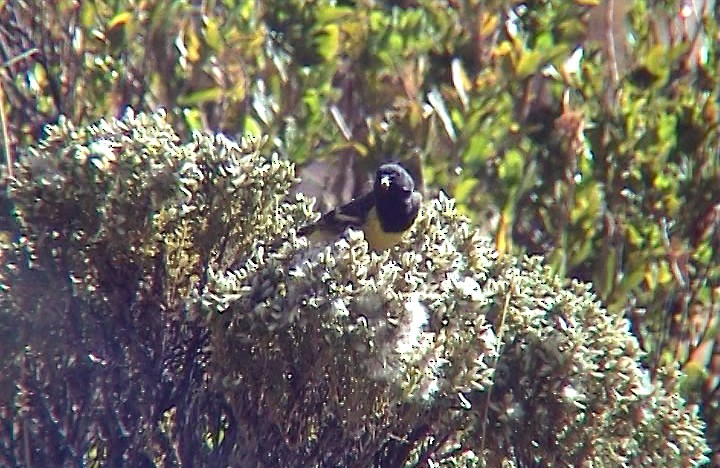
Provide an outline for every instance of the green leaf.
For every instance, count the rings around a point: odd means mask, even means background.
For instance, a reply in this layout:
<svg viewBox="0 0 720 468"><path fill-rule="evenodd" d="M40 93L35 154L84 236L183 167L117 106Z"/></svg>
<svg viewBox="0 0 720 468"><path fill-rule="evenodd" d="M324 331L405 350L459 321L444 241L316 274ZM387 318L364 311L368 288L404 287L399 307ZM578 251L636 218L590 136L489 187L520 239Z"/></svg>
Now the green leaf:
<svg viewBox="0 0 720 468"><path fill-rule="evenodd" d="M213 18L205 17L205 40L209 47L216 51L222 50L222 37L219 26L216 20Z"/></svg>
<svg viewBox="0 0 720 468"><path fill-rule="evenodd" d="M95 23L95 19L97 12L94 5L94 2L87 1L80 3L80 24L85 28L90 29Z"/></svg>
<svg viewBox="0 0 720 468"><path fill-rule="evenodd" d="M470 178L462 180L456 187L454 191L454 195L456 199L459 203L465 203L473 194L474 190L478 183L478 180L475 178Z"/></svg>
<svg viewBox="0 0 720 468"><path fill-rule="evenodd" d="M190 108L182 110L183 115L186 125L193 131L203 131L202 116L199 110L195 108Z"/></svg>
<svg viewBox="0 0 720 468"><path fill-rule="evenodd" d="M492 143L483 132L475 132L470 138L467 148L464 153L463 157L463 161L467 163L471 163L476 161L484 163L492 153Z"/></svg>
<svg viewBox="0 0 720 468"><path fill-rule="evenodd" d="M524 51L521 56L515 68L515 73L518 79L523 79L537 72L543 63L544 55L542 52L535 50L531 51Z"/></svg>
<svg viewBox="0 0 720 468"><path fill-rule="evenodd" d="M254 119L251 116L247 115L245 119L243 128L246 134L259 138L261 138L264 134L262 126Z"/></svg>
<svg viewBox="0 0 720 468"><path fill-rule="evenodd" d="M638 286L645 278L645 268L640 265L634 265L630 262L626 267L626 271L619 283L617 288L616 295L623 296L630 294L632 290Z"/></svg>
<svg viewBox="0 0 720 468"><path fill-rule="evenodd" d="M648 71L653 75L657 77L665 77L669 72L668 66L669 66L668 48L663 44L658 44L653 47L645 58L645 65Z"/></svg>
<svg viewBox="0 0 720 468"><path fill-rule="evenodd" d="M597 290L601 295L602 297L607 298L615 287L617 256L618 256L617 247L611 247L601 250L603 260L600 264L598 269L593 273L593 282Z"/></svg>
<svg viewBox="0 0 720 468"><path fill-rule="evenodd" d="M548 32L541 32L537 37L535 43L536 48L540 50L544 50L552 48L554 43L553 37L552 33Z"/></svg>
<svg viewBox="0 0 720 468"><path fill-rule="evenodd" d="M184 106L197 106L197 105L209 102L218 102L222 96L223 91L222 88L217 87L213 87L192 92L180 97L177 102Z"/></svg>
<svg viewBox="0 0 720 468"><path fill-rule="evenodd" d="M333 61L338 54L341 46L339 25L331 24L324 27L314 34L313 41L317 53L327 61Z"/></svg>
<svg viewBox="0 0 720 468"><path fill-rule="evenodd" d="M524 166L524 157L520 152L514 149L511 149L506 152L498 169L498 175L505 183L511 186L516 186L519 182L521 180Z"/></svg>

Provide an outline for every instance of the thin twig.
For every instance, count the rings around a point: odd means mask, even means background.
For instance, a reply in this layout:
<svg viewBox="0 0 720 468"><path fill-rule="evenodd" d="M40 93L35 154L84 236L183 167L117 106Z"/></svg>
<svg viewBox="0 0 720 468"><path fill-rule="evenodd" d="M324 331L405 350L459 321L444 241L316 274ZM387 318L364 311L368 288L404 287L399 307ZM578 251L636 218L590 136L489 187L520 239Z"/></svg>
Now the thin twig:
<svg viewBox="0 0 720 468"><path fill-rule="evenodd" d="M14 179L13 170L13 159L10 151L7 128L7 122L4 107L5 99L2 85L2 81L0 81L0 145L1 145L5 162L7 166L7 176L10 180ZM2 178L2 174L0 174L0 179Z"/></svg>
<svg viewBox="0 0 720 468"><path fill-rule="evenodd" d="M34 47L10 59L4 63L0 65L1 68L8 68L21 61L32 56L39 52L38 48Z"/></svg>
<svg viewBox="0 0 720 468"><path fill-rule="evenodd" d="M505 320L514 288L514 281L511 280L510 282L501 314L500 323L498 327L496 353L497 354L494 365L494 369L497 370L497 365L499 361L502 344L502 339L504 332ZM484 453L486 438L486 432L488 421L488 417L491 395L495 380L494 377L487 391L487 399L484 411L482 428L480 454Z"/></svg>
<svg viewBox="0 0 720 468"><path fill-rule="evenodd" d="M606 22L605 26L606 30L606 48L608 61L610 84L607 88L606 103L609 109L614 103L614 94L619 78L614 30L615 0L608 0L606 8Z"/></svg>

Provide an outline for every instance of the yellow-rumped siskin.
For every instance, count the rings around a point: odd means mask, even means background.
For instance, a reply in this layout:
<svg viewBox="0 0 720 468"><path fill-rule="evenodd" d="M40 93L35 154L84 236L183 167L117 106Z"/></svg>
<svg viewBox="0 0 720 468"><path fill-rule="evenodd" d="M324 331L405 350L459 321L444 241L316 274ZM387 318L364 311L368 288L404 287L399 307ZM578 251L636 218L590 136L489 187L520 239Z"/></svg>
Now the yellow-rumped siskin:
<svg viewBox="0 0 720 468"><path fill-rule="evenodd" d="M383 251L396 245L401 241L403 236L414 224L420 208L422 197L420 193L415 191L415 185L412 177L403 167L395 163L387 163L380 166L377 171L372 192L366 194L325 214L316 222L300 229L297 234L308 237L312 241L336 238L349 227L363 230L367 242L372 250Z"/></svg>

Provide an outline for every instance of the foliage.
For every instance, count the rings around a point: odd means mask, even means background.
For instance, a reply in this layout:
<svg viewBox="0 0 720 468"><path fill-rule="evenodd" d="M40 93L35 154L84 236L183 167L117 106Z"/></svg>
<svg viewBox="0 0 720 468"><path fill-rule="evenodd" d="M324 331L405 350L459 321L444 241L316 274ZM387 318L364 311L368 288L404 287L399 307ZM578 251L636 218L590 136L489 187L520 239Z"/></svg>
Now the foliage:
<svg viewBox="0 0 720 468"><path fill-rule="evenodd" d="M34 334L4 345L3 354L21 356L20 388L15 407L3 409L2 464L60 465L64 464L169 463L256 466L367 464L391 466L432 461L445 464L472 463L482 466L544 464L697 465L704 460L703 424L677 393L678 374L672 367L661 367L663 379L653 384L640 363L642 354L623 317L604 310L586 285L574 281L568 288L535 258L503 257L456 212L452 200L441 196L426 203L417 224L403 248L379 254L369 252L361 232L352 232L328 246L309 247L293 228L314 216L307 199L285 195L294 180L293 165L265 155L264 141L234 143L221 136L199 135L182 145L161 112L76 129L66 121L48 129L48 138L24 155L11 188L20 237L5 249L2 310L7 324L39 323L55 331L46 335Z"/></svg>
<svg viewBox="0 0 720 468"><path fill-rule="evenodd" d="M430 194L442 187L457 200L458 210L493 235L500 253L543 255L554 273L588 282L613 314L624 314L639 341L654 380L662 366L674 361L684 370L683 395L701 407L712 446L720 454L720 346L718 342L720 278L718 96L718 25L712 2L693 3L673 1L464 1L414 0L379 2L308 0L147 1L22 1L0 3L0 47L6 61L0 71L9 142L5 160L15 160L14 149L41 140L44 126L63 115L79 125L122 114L127 106L146 112L163 106L173 127L185 141L196 129L268 138L266 144L282 158L312 166L318 160L359 171L361 176L383 159L419 155ZM346 178L336 177L338 190L346 191Z"/></svg>
<svg viewBox="0 0 720 468"><path fill-rule="evenodd" d="M143 465L169 457L191 464L194 459L209 461L223 453L209 449L210 439L222 435L223 418L229 417L223 398L208 390L204 381L208 356L206 326L185 312L185 304L194 287L200 289L209 264L218 265L217 257L231 255L261 232L274 236L288 227L279 222L268 226L268 218L303 220L302 202L285 212L276 205L293 179L292 167L259 157L259 144L244 142L238 145L221 136L199 136L182 147L162 114L133 117L79 129L64 121L48 130L48 138L24 156L11 190L19 236L14 244L4 246L2 325L16 340L2 342L4 356L16 356L23 367L5 376L3 384L20 382L16 413L11 406L4 406L2 465L123 464ZM241 220L249 213L267 225Z"/></svg>

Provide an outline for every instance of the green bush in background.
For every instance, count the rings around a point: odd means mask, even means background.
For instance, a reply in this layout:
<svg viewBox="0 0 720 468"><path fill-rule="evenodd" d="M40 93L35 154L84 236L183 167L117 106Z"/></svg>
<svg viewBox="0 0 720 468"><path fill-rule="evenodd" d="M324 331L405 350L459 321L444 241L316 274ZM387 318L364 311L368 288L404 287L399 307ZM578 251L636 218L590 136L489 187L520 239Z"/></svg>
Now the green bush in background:
<svg viewBox="0 0 720 468"><path fill-rule="evenodd" d="M245 135L268 136L267 146L284 158L306 165L317 160L367 171L385 157L419 156L430 195L443 188L458 201L458 209L495 237L500 252L542 254L554 273L591 282L611 314L627 317L642 348L648 352L645 362L655 379L657 368L674 361L688 373L681 380L686 398L699 405L708 424L707 437L717 452L720 448L718 321L718 205L720 201L717 121L718 29L711 2L693 10L680 2L435 2L204 2L201 7L187 2L54 2L2 2L2 80L6 160L22 159L20 148L38 142L46 124L56 122L60 113L79 125L122 114L128 105L140 111L165 107L172 126L184 141L196 130L219 131L237 138ZM5 219L2 225L13 233L12 221Z"/></svg>

